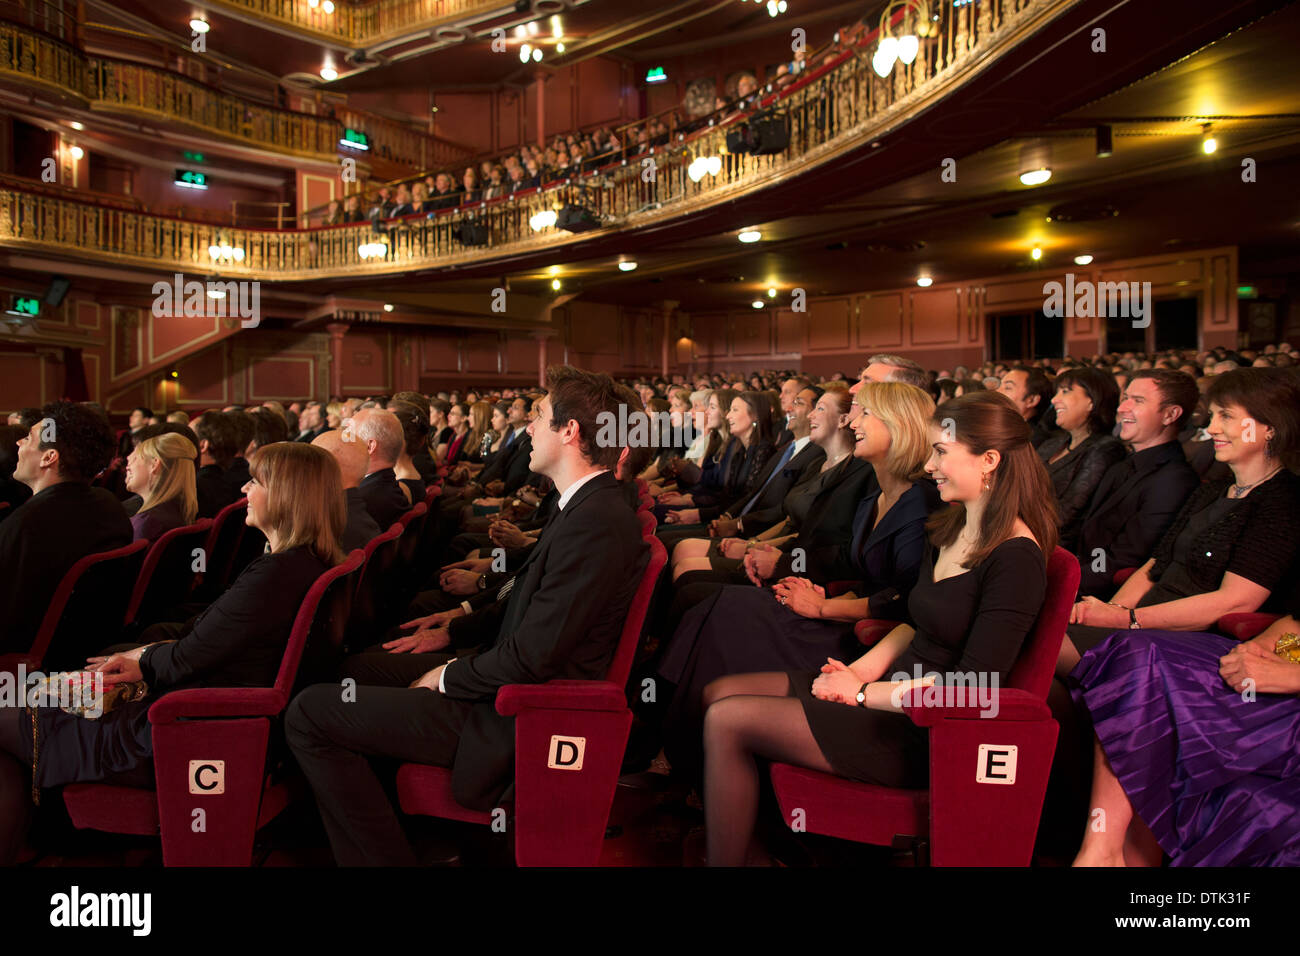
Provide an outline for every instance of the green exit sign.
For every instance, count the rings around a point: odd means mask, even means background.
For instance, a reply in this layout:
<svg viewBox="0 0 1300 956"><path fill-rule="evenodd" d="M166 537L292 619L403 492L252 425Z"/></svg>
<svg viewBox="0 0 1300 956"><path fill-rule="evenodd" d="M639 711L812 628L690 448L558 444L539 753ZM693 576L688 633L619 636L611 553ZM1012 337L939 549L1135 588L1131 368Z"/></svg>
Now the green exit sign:
<svg viewBox="0 0 1300 956"><path fill-rule="evenodd" d="M364 132L348 128L344 128L344 135L340 140L341 145L355 149L362 150L369 150L369 142L368 137Z"/></svg>
<svg viewBox="0 0 1300 956"><path fill-rule="evenodd" d="M186 188L201 189L207 189L206 174L190 170L182 169L176 169L174 181L175 185Z"/></svg>
<svg viewBox="0 0 1300 956"><path fill-rule="evenodd" d="M1239 298L1255 298L1257 293L1255 287L1246 285L1237 287L1237 294Z"/></svg>
<svg viewBox="0 0 1300 956"><path fill-rule="evenodd" d="M35 317L39 315L40 307L40 300L33 297L26 297L14 296L10 312L15 314Z"/></svg>
<svg viewBox="0 0 1300 956"><path fill-rule="evenodd" d="M183 157L187 162L196 163L203 163L205 159L204 155L200 153L190 151L186 151L183 153Z"/></svg>
<svg viewBox="0 0 1300 956"><path fill-rule="evenodd" d="M667 79L666 73L663 67L656 67L647 71L645 79L645 83L656 83L665 82Z"/></svg>

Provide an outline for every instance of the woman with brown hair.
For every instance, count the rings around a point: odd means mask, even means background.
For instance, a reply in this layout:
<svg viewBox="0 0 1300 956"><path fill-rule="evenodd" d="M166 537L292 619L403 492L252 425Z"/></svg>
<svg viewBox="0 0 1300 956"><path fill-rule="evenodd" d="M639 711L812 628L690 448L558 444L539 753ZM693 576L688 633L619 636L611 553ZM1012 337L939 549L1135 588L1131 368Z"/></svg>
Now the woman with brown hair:
<svg viewBox="0 0 1300 956"><path fill-rule="evenodd" d="M928 541L917 582L907 602L913 625L900 624L863 656L847 665L833 658L816 671L725 676L705 689L705 804L710 865L733 866L745 863L758 805L758 757L782 761L882 786L920 788L928 784L928 734L901 711L901 693L973 671L982 687L1005 681L1040 611L1046 588L1046 558L1057 544L1056 517L1047 475L1030 442L1031 428L1003 395L986 391L953 399L935 412L930 425L931 455L925 466L949 507L937 511L927 524ZM913 671L947 673L909 681Z"/></svg>
<svg viewBox="0 0 1300 956"><path fill-rule="evenodd" d="M103 675L104 688L132 684L132 699L91 720L51 706L0 708L0 826L0 849L18 846L30 799L38 789L76 782L104 781L139 787L153 787L152 734L147 713L155 698L186 687L268 687L274 684L293 623L308 590L323 573L343 559L339 546L346 518L340 468L331 454L311 444L283 442L259 448L250 461L250 479L243 489L248 498L247 524L266 534L270 552L254 560L208 609L188 623L154 625L143 633L151 642L123 653L91 658L89 670Z"/></svg>

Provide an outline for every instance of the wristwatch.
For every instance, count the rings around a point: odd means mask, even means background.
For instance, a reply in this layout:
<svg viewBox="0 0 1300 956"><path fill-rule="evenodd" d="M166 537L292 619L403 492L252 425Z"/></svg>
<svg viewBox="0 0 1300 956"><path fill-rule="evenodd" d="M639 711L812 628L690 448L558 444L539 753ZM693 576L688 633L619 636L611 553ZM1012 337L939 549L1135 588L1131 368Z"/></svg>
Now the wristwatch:
<svg viewBox="0 0 1300 956"><path fill-rule="evenodd" d="M481 573L477 580L477 588L481 591L485 590L487 581L486 580L486 573Z"/></svg>
<svg viewBox="0 0 1300 956"><path fill-rule="evenodd" d="M866 706L866 690L870 683L868 682L862 684L856 696L857 705L864 707Z"/></svg>
<svg viewBox="0 0 1300 956"><path fill-rule="evenodd" d="M1129 608L1129 629L1139 629L1141 627L1136 618L1135 608Z"/></svg>

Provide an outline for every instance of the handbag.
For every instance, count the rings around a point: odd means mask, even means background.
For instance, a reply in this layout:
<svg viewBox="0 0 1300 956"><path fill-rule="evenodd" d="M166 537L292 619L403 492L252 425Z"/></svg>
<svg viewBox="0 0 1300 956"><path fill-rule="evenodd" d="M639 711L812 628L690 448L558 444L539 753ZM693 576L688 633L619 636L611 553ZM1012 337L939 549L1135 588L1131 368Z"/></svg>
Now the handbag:
<svg viewBox="0 0 1300 956"><path fill-rule="evenodd" d="M1274 654L1292 663L1300 664L1300 634L1289 632L1278 638L1274 648Z"/></svg>

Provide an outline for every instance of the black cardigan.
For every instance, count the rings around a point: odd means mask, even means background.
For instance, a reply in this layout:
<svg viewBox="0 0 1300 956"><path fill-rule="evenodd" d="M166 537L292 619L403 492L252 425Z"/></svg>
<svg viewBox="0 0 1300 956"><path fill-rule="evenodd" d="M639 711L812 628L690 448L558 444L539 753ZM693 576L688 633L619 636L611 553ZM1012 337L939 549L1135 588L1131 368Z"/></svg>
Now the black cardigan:
<svg viewBox="0 0 1300 956"><path fill-rule="evenodd" d="M706 523L718 517L731 508L739 509L758 489L766 471L766 465L775 452L775 447L770 440L758 439L742 450L738 445L736 451L741 453L732 455L722 489L715 500L699 506L700 521Z"/></svg>
<svg viewBox="0 0 1300 956"><path fill-rule="evenodd" d="M1300 541L1300 478L1285 469L1248 494L1238 506L1198 536L1189 550L1186 568L1191 581L1204 593L1217 590L1225 573L1234 573L1268 589L1272 595L1266 605L1286 609L1291 597L1278 591L1293 570ZM1233 482L1231 478L1201 485L1178 515L1156 549L1149 577L1154 583L1171 564L1175 542L1192 515L1224 495Z"/></svg>
<svg viewBox="0 0 1300 956"><path fill-rule="evenodd" d="M1094 433L1056 463L1050 463L1050 458L1069 445L1070 437L1067 432L1059 436L1044 441L1038 450L1051 479L1057 500L1061 546L1072 552L1075 548L1080 527L1094 493L1108 469L1126 456L1125 447L1119 439L1109 434Z"/></svg>

